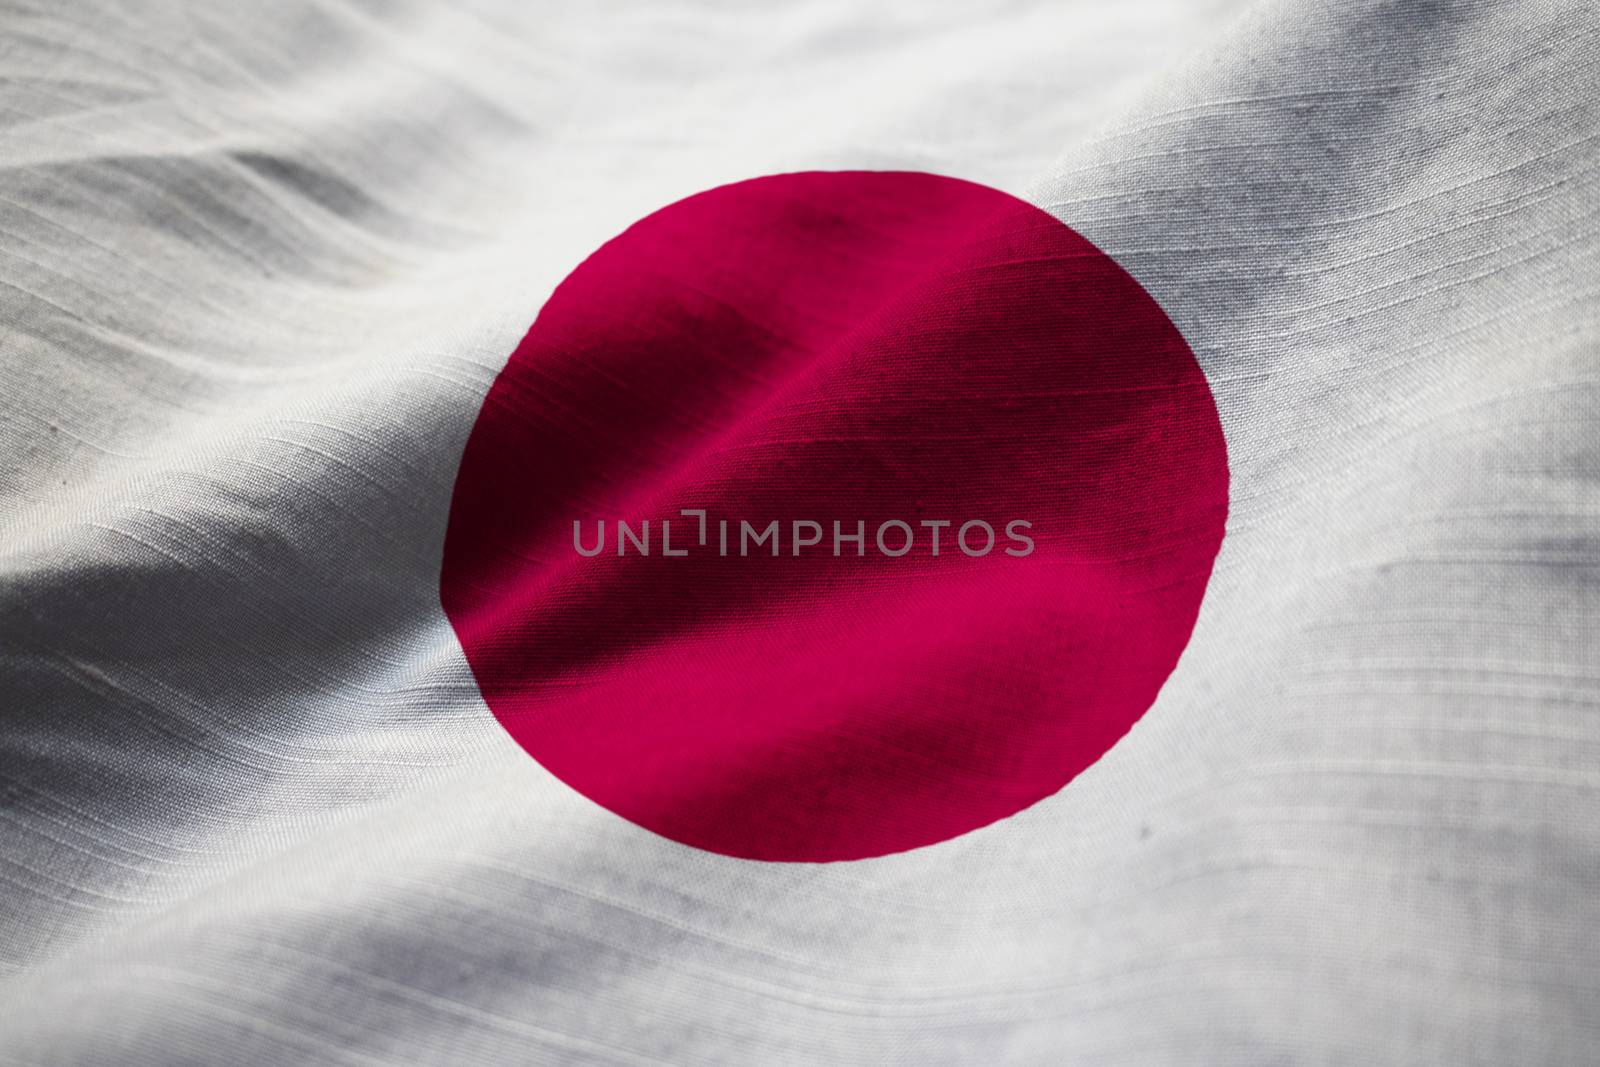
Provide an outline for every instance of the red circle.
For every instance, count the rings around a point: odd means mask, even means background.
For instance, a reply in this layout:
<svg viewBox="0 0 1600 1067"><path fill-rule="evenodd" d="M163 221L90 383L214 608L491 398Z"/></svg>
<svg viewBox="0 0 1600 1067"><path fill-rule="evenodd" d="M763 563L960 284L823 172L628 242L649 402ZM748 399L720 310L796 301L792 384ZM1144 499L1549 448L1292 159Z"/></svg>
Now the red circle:
<svg viewBox="0 0 1600 1067"><path fill-rule="evenodd" d="M558 287L488 393L465 450L449 515L440 598L492 713L529 754L573 789L635 823L681 843L752 860L823 861L872 857L942 841L1018 812L1057 791L1107 751L1150 706L1188 641L1225 528L1228 479L1225 443L1208 383L1183 338L1150 296L1112 260L1054 217L1005 193L959 179L905 172L813 172L759 178L702 192L654 213L599 249ZM740 521L758 532L778 520L781 555L738 555ZM893 519L913 527L913 551L893 558L877 551L875 531ZM979 519L995 529L994 549L975 557L958 546L958 530ZM617 520L651 525L650 556L613 543ZM792 555L791 523L817 522L821 541ZM575 519L589 548L603 519L606 549L590 559L574 550ZM735 532L729 556L718 554L720 519ZM707 545L699 545L698 518L680 509L708 511ZM661 555L663 519L677 553Z"/></svg>

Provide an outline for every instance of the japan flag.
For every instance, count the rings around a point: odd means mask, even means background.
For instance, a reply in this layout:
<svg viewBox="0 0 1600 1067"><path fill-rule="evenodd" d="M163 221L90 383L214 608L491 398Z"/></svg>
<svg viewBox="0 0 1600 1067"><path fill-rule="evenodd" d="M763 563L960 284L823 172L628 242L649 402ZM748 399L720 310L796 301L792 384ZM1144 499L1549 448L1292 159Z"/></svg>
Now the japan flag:
<svg viewBox="0 0 1600 1067"><path fill-rule="evenodd" d="M1577 0L1232 0L955 4L286 0L271 4L25 0L0 18L0 1064L1487 1064L1592 1063L1600 984L1599 496L1600 13Z"/></svg>

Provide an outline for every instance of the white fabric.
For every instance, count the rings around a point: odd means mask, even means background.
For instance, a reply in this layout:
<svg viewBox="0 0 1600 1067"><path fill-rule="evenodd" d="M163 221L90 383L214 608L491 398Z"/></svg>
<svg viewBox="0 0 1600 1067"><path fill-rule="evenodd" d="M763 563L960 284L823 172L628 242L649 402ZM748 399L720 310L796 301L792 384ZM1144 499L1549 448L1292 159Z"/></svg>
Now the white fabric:
<svg viewBox="0 0 1600 1067"><path fill-rule="evenodd" d="M1594 650L1600 614L1600 13L1586 0L997 3L565 4L294 0L257 5L29 1L0 16L0 1064L1582 1063L1600 1040L1600 694ZM1230 528L1193 642L1155 707L1103 760L1059 795L987 830L902 856L827 866L757 864L696 852L631 826L557 784L505 736L479 700L437 599L441 536L455 467L483 391L553 285L591 249L644 213L698 189L767 172L833 167L912 168L971 178L1030 196L1110 252L1153 293L1194 345L1217 395L1233 466Z"/></svg>

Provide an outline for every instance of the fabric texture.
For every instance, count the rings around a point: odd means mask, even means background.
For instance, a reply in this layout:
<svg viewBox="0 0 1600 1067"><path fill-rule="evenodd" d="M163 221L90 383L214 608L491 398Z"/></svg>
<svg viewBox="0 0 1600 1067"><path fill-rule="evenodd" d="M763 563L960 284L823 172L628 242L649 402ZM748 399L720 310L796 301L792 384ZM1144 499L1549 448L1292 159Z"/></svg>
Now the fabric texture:
<svg viewBox="0 0 1600 1067"><path fill-rule="evenodd" d="M1590 1063L1600 1034L1600 723L1593 648L1600 617L1600 292L1600 12L1580 0L781 4L310 0L241 5L141 1L8 4L0 28L0 1064ZM665 203L753 175L844 167L948 173L1015 193L1072 226L1134 276L1184 334L1214 393L1231 464L1228 527L1190 644L1149 712L1071 786L1012 817L929 848L843 864L759 863L687 848L609 814L531 761L486 709L439 599L445 521L463 447L489 385L557 283L600 244Z"/></svg>

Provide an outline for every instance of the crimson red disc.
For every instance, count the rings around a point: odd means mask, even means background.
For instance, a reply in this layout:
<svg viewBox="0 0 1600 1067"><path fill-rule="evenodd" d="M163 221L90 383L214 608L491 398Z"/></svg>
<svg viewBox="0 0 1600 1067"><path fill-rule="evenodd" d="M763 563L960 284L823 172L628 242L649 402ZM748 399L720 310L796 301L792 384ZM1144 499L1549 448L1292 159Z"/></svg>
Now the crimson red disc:
<svg viewBox="0 0 1600 1067"><path fill-rule="evenodd" d="M854 860L931 844L1002 819L1056 792L1107 751L1150 706L1188 641L1225 528L1228 482L1225 441L1206 380L1178 329L1131 276L1068 226L1008 193L921 172L814 172L759 178L700 193L647 217L591 255L554 293L490 390L466 447L450 511L440 595L490 710L527 752L570 787L615 813L678 842L743 858L796 861ZM721 521L732 530L729 554L721 554Z"/></svg>

